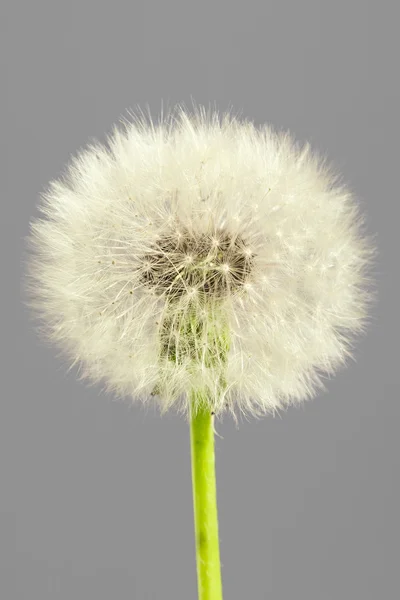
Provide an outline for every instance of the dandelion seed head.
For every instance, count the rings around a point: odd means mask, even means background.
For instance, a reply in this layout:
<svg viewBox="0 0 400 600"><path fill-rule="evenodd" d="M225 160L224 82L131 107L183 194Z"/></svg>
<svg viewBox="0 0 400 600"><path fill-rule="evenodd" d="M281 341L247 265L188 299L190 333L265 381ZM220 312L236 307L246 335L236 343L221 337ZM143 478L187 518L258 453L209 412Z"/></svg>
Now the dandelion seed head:
<svg viewBox="0 0 400 600"><path fill-rule="evenodd" d="M27 241L29 250L26 284L27 302L40 321L43 337L58 345L83 378L103 383L105 389L119 396L158 404L162 412L172 408L188 415L190 391L205 388L211 409L217 416L227 410L256 416L274 412L313 396L323 385L323 377L333 373L350 358L354 339L365 327L370 297L369 270L374 252L356 199L327 162L308 146L300 147L289 134L276 133L267 125L258 128L250 122L199 107L191 114L179 107L156 122L141 115L115 129L105 145L93 144L75 156L61 179L51 182L40 203L41 216L33 221Z"/></svg>

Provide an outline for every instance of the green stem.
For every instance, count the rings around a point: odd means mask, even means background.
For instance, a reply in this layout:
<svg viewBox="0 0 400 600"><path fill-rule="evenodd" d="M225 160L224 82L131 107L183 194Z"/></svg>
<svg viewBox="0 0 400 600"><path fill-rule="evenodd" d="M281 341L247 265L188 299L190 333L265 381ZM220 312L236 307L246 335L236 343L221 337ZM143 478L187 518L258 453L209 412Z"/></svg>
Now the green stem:
<svg viewBox="0 0 400 600"><path fill-rule="evenodd" d="M216 488L213 419L209 403L205 402L203 394L193 393L191 399L191 420L190 424L191 442L191 455L194 513L198 591L198 600L222 600L222 589L219 548L217 501Z"/></svg>

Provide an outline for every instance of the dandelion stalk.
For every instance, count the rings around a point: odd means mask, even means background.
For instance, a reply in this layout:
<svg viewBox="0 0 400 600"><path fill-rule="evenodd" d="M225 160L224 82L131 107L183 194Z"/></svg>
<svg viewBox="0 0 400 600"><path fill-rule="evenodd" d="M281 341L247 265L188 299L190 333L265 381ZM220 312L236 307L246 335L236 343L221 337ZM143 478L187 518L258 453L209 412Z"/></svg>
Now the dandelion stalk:
<svg viewBox="0 0 400 600"><path fill-rule="evenodd" d="M191 418L190 422L192 478L195 530L198 595L199 600L222 600L222 595L218 527L217 494L216 488L213 415L210 410L208 401L202 394L193 392L191 396Z"/></svg>
<svg viewBox="0 0 400 600"><path fill-rule="evenodd" d="M223 397L226 385L224 370L229 349L229 330L223 312L218 305L211 306L203 303L201 312L189 304L183 314L177 319L176 307L170 307L175 317L175 324L167 317L161 327L160 357L177 365L189 362L193 371L197 368L214 369L216 388L212 390L205 388L193 390L190 394L190 430L192 479L195 539L198 591L198 600L222 600L222 589L219 547L216 480L215 467L214 438L214 411L212 407L219 396ZM172 338L176 343L170 343Z"/></svg>

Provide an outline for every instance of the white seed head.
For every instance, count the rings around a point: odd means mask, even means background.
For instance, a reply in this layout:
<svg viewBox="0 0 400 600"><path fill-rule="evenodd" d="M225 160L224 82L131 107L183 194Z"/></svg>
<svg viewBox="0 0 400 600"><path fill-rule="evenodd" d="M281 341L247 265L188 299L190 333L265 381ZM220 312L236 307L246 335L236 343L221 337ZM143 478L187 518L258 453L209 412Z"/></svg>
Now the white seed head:
<svg viewBox="0 0 400 600"><path fill-rule="evenodd" d="M256 128L251 122L197 107L192 115L179 106L156 123L142 115L114 130L106 145L94 144L77 154L63 177L51 183L40 204L42 216L33 221L27 241L30 252L27 264L27 302L39 320L45 339L55 342L86 379L103 382L105 389L123 397L157 403L162 412L173 406L188 416L191 391L205 389L212 409L218 416L226 409L256 416L275 411L312 396L322 385L322 375L333 373L348 358L354 336L364 328L369 298L367 275L373 253L356 201L331 168L309 146L299 147L288 133L276 133L267 126Z"/></svg>

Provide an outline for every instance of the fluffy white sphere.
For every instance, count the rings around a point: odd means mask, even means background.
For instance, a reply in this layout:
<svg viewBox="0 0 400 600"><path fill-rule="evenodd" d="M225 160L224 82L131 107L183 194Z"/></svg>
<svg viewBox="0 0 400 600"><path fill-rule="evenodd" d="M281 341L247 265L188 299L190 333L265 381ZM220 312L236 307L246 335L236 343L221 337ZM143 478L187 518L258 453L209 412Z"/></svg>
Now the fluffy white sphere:
<svg viewBox="0 0 400 600"><path fill-rule="evenodd" d="M328 165L307 146L299 147L290 136L234 117L199 107L191 114L179 107L156 123L142 116L114 130L106 145L92 144L73 159L63 177L51 183L40 204L42 216L33 222L28 239L30 252L27 275L28 302L41 324L46 339L56 343L89 381L103 381L105 388L120 397L158 403L162 412L173 406L188 415L192 391L205 390L212 410L218 415L226 409L256 416L275 411L309 397L322 385L321 376L330 374L348 358L353 335L363 329L368 301L366 278L371 252L354 197Z"/></svg>

